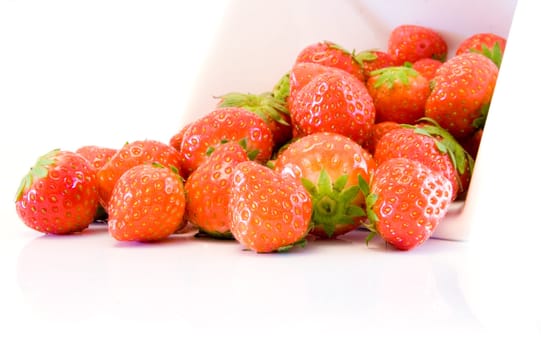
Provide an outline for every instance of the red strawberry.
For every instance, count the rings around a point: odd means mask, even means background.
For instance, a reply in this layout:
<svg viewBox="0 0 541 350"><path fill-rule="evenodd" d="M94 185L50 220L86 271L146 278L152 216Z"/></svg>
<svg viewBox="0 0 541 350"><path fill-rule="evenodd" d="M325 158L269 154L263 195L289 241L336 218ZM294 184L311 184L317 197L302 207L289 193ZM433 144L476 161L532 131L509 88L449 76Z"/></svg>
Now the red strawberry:
<svg viewBox="0 0 541 350"><path fill-rule="evenodd" d="M366 138L370 129L373 125L375 120L375 106L363 82L346 72L342 71L323 72L315 77L300 90L290 105L291 116L294 129L294 136L303 136L318 132L335 132L351 138L357 143L362 144Z"/></svg>
<svg viewBox="0 0 541 350"><path fill-rule="evenodd" d="M432 170L441 172L449 179L453 186L452 195L452 199L455 199L459 193L463 192L467 189L473 168L474 163L471 157L456 140L446 131L437 125L425 122L416 126L409 126L405 125L401 128L392 129L383 135L377 143L374 155L374 159L378 165L383 163L389 159L396 158L406 158L419 161Z"/></svg>
<svg viewBox="0 0 541 350"><path fill-rule="evenodd" d="M459 141L459 142L467 152L471 155L473 159L476 159L477 155L480 145L483 133L483 129L478 129L478 130L468 137L457 141Z"/></svg>
<svg viewBox="0 0 541 350"><path fill-rule="evenodd" d="M291 110L292 102L299 91L308 83L315 77L325 72L333 71L337 71L339 69L337 68L322 65L317 63L309 62L300 62L294 64L290 72L289 77L289 95L288 104L289 110Z"/></svg>
<svg viewBox="0 0 541 350"><path fill-rule="evenodd" d="M217 107L240 107L252 112L259 116L265 121L272 132L274 144L275 148L280 147L291 139L292 133L291 121L288 108L286 103L276 98L270 93L255 94L243 93L230 93L220 96L220 100Z"/></svg>
<svg viewBox="0 0 541 350"><path fill-rule="evenodd" d="M83 146L76 150L76 152L84 157L95 167L96 171L98 171L115 155L118 150L116 149L110 148L91 145ZM99 204L94 219L94 220L99 222L107 220L107 213L101 204Z"/></svg>
<svg viewBox="0 0 541 350"><path fill-rule="evenodd" d="M367 89L373 100L376 110L376 122L391 121L399 123L414 123L420 118L424 117L425 103L431 91L429 81L417 71L412 68L403 66L383 68L372 72L370 77L366 83Z"/></svg>
<svg viewBox="0 0 541 350"><path fill-rule="evenodd" d="M221 238L232 238L230 231L227 215L227 211L231 186L231 178L234 166L239 163L249 160L245 150L238 143L228 142L217 147L208 158L194 171L191 174L186 181L185 186L187 202L187 220L203 231L214 237Z"/></svg>
<svg viewBox="0 0 541 350"><path fill-rule="evenodd" d="M401 250L410 250L425 242L435 231L439 223L446 214L451 202L452 190L450 181L441 173L430 169L420 162L405 158L393 158L379 165L375 172L369 187L370 194L367 195L367 211L370 222L367 226L373 233L367 237L367 242L374 234L378 234L387 242Z"/></svg>
<svg viewBox="0 0 541 350"><path fill-rule="evenodd" d="M84 230L93 221L98 205L98 185L96 177L96 171L89 161L82 156L74 152L60 150L56 149L40 157L36 163L22 181L16 195L16 210L19 216L28 227L47 234L67 234Z"/></svg>
<svg viewBox="0 0 541 350"><path fill-rule="evenodd" d="M425 107L425 115L434 120L457 138L467 137L484 124L498 76L498 68L491 60L481 54L473 53L464 53L450 59L439 68L433 82L433 88Z"/></svg>
<svg viewBox="0 0 541 350"><path fill-rule="evenodd" d="M181 127L179 131L172 136L171 137L169 141L169 145L175 149L180 152L181 145L184 137L184 135L188 129L191 125L190 123L189 123Z"/></svg>
<svg viewBox="0 0 541 350"><path fill-rule="evenodd" d="M474 52L482 54L489 58L496 64L498 68L500 67L502 58L506 44L506 40L505 38L493 33L477 33L463 40L459 45L456 51L456 55L458 55L469 52Z"/></svg>
<svg viewBox="0 0 541 350"><path fill-rule="evenodd" d="M368 80L372 71L387 67L396 66L395 61L392 56L388 53L384 51L372 50L368 50L355 54L356 60L360 62L363 69L364 81Z"/></svg>
<svg viewBox="0 0 541 350"><path fill-rule="evenodd" d="M429 81L435 77L437 70L443 63L442 61L431 58L424 58L414 62L411 67L417 71L422 75Z"/></svg>
<svg viewBox="0 0 541 350"><path fill-rule="evenodd" d="M244 246L256 252L263 253L286 250L296 245L303 245L309 227L312 207L310 196L301 183L289 177L283 177L277 172L256 162L248 161L239 164L235 167L232 177L232 185L228 211L231 231L235 238Z"/></svg>
<svg viewBox="0 0 541 350"><path fill-rule="evenodd" d="M319 237L330 238L346 233L359 226L365 218L364 211L360 208L364 203L364 197L358 186L358 176L368 181L372 172L375 168L375 163L370 154L354 141L342 135L324 132L325 133L317 133L302 137L292 143L278 155L274 164L275 170L285 176L291 176L302 182L312 197L313 209L313 226L312 233Z"/></svg>
<svg viewBox="0 0 541 350"><path fill-rule="evenodd" d="M368 137L363 144L363 147L373 155L375 151L376 146L382 136L389 131L396 128L400 128L401 126L400 124L395 122L389 121L381 122L375 124L370 130Z"/></svg>
<svg viewBox="0 0 541 350"><path fill-rule="evenodd" d="M416 25L409 25L405 24L396 27L392 30L388 39L388 52L395 61L395 65L402 65L407 62L413 63L418 60L424 58L433 58L441 61L445 61L447 56L448 48L446 41L439 33L432 29L427 27Z"/></svg>
<svg viewBox="0 0 541 350"><path fill-rule="evenodd" d="M329 41L322 41L305 47L297 56L295 63L304 62L310 62L341 69L351 74L361 81L364 81L364 76L360 62L356 59L354 55L338 45Z"/></svg>
<svg viewBox="0 0 541 350"><path fill-rule="evenodd" d="M155 140L141 140L125 144L98 172L98 177L100 200L101 205L108 211L108 202L116 182L127 170L137 165L156 162L164 165L162 166L179 168L181 163L181 157L179 152L169 145Z"/></svg>
<svg viewBox="0 0 541 350"><path fill-rule="evenodd" d="M87 159L97 170L101 169L114 155L118 150L116 149L92 145L89 145L78 148L75 152L81 155Z"/></svg>
<svg viewBox="0 0 541 350"><path fill-rule="evenodd" d="M201 118L193 122L191 126L187 131L184 137L181 148L182 160L182 174L187 175L191 174L208 156L209 152L225 141L234 141L238 142L245 139L248 154L255 154L255 160L259 162L264 163L269 160L272 154L274 146L272 132L266 123L258 116L254 113L242 108L236 107L222 107L213 111Z"/></svg>
<svg viewBox="0 0 541 350"><path fill-rule="evenodd" d="M153 241L163 239L175 232L183 223L185 207L185 197L182 179L173 169L164 167L157 163L147 163L132 167L119 178L110 197L108 226L110 234L118 241Z"/></svg>

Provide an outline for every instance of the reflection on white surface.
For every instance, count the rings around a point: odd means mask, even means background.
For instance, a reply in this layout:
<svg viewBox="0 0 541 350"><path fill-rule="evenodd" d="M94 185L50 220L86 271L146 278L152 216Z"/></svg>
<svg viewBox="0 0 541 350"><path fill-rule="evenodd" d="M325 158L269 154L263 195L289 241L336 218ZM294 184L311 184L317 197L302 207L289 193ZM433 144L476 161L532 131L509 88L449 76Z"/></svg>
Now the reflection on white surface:
<svg viewBox="0 0 541 350"><path fill-rule="evenodd" d="M215 322L227 324L229 319L246 318L251 319L263 315L272 318L278 309L302 319L323 322L329 318L344 316L365 326L407 321L436 326L477 326L478 322L470 311L458 284L456 267L445 261L446 254L463 250L462 244L450 245L442 241L432 240L414 252L407 253L396 251L380 242L372 242L367 248L364 243L365 233L355 232L335 241L312 241L305 249L297 249L285 254L258 254L244 250L236 241L218 241L210 239L173 236L165 241L149 244L117 242L108 235L105 225L94 225L89 231L75 236L41 236L30 241L20 253L17 267L19 284L28 303L42 316L66 320L77 320L103 313L121 318L138 319L181 319L195 326L210 326Z"/></svg>

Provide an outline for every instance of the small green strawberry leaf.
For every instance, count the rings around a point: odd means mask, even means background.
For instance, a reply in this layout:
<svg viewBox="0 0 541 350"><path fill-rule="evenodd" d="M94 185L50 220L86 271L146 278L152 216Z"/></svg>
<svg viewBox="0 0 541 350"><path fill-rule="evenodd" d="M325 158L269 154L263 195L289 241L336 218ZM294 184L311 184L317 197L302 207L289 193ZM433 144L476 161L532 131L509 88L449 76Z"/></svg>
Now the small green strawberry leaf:
<svg viewBox="0 0 541 350"><path fill-rule="evenodd" d="M304 238L296 242L285 246L279 247L276 251L276 252L281 253L287 252L288 251L295 247L299 247L303 248L306 246L307 242L308 241Z"/></svg>
<svg viewBox="0 0 541 350"><path fill-rule="evenodd" d="M334 182L333 186L333 190L339 192L343 190L347 182L348 178L348 176L346 175L342 175Z"/></svg>
<svg viewBox="0 0 541 350"><path fill-rule="evenodd" d="M369 192L369 185L367 181L360 175L358 175L358 185L360 189L361 192L365 197L368 196Z"/></svg>
<svg viewBox="0 0 541 350"><path fill-rule="evenodd" d="M303 186L309 193L312 197L317 196L318 194L318 190L317 186L308 179L306 178L301 178L301 182Z"/></svg>
<svg viewBox="0 0 541 350"><path fill-rule="evenodd" d="M328 194L333 192L333 189L331 179L328 173L324 168L320 173L318 180L318 184L317 185L319 189L319 192L324 194Z"/></svg>
<svg viewBox="0 0 541 350"><path fill-rule="evenodd" d="M358 195L360 191L360 187L358 186L351 186L345 190L341 191L339 195L339 198L341 201L350 202Z"/></svg>

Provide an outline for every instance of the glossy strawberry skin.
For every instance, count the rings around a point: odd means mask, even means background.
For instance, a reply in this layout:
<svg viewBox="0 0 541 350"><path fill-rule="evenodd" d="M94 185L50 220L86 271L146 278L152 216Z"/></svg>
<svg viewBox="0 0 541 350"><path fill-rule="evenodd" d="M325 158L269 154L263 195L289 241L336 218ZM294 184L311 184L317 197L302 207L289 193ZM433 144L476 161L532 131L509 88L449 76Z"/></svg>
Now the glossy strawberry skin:
<svg viewBox="0 0 541 350"><path fill-rule="evenodd" d="M267 162L271 157L274 147L274 142L272 132L266 123L258 116L254 113L239 107L222 107L212 111L198 120L194 121L184 136L181 148L182 162L182 174L188 176L207 159L209 149L213 149L225 141L239 142L244 139L246 142L247 152L251 153L255 151L257 154L254 160L263 163Z"/></svg>
<svg viewBox="0 0 541 350"><path fill-rule="evenodd" d="M194 171L187 179L185 185L187 204L186 208L188 221L206 233L214 237L221 238L232 238L227 215L228 205L231 188L231 177L235 166L239 163L249 160L245 150L238 143L228 142L217 147L205 162Z"/></svg>
<svg viewBox="0 0 541 350"><path fill-rule="evenodd" d="M181 164L181 157L179 152L169 145L155 140L140 140L127 143L98 171L98 176L100 199L101 205L108 211L108 202L117 180L128 170L137 165L156 162L166 167L174 167L178 169Z"/></svg>
<svg viewBox="0 0 541 350"><path fill-rule="evenodd" d="M473 53L464 53L450 59L439 68L433 82L433 88L425 106L425 115L437 122L454 136L459 139L470 135L477 129L478 119L485 118L489 107L496 83L498 74L498 68L491 60L481 54Z"/></svg>
<svg viewBox="0 0 541 350"><path fill-rule="evenodd" d="M435 231L439 223L447 213L451 200L451 194L452 190L450 181L442 174L431 170L420 162L404 158L393 158L379 165L375 172L370 187L371 196L376 199L371 206L372 217L378 217L374 227L384 240L400 250L410 250L425 242Z"/></svg>
<svg viewBox="0 0 541 350"><path fill-rule="evenodd" d="M101 169L116 153L118 150L113 148L103 147L92 145L86 145L88 146L83 146L77 149L75 152L81 155L87 159L95 168L97 170Z"/></svg>
<svg viewBox="0 0 541 350"><path fill-rule="evenodd" d="M412 64L412 68L416 70L428 80L432 80L435 76L437 71L443 62L439 60L431 58L424 58L416 61Z"/></svg>
<svg viewBox="0 0 541 350"><path fill-rule="evenodd" d="M268 253L287 249L303 241L307 233L310 222L312 205L309 195L300 182L296 181L289 177L285 178L275 171L256 162L248 161L237 164L234 170L228 213L231 231L235 238L244 246L253 251L260 253Z"/></svg>
<svg viewBox="0 0 541 350"><path fill-rule="evenodd" d="M403 123L412 124L424 116L425 106L426 101L431 92L429 81L417 71L412 68L402 66L398 67L388 67L373 71L366 83L368 91L374 102L376 110L376 123L387 121L392 121L398 123Z"/></svg>
<svg viewBox="0 0 541 350"><path fill-rule="evenodd" d="M108 228L112 237L120 241L154 241L164 239L173 233L182 225L185 209L185 196L182 178L170 168L166 168L156 164L143 164L135 166L126 171L118 180L111 195L109 206L109 215Z"/></svg>
<svg viewBox="0 0 541 350"><path fill-rule="evenodd" d="M310 62L298 62L293 65L290 71L289 78L289 91L288 106L291 111L291 104L298 92L308 83L315 77L323 73L331 71L335 71L339 69L334 67L326 66L318 63Z"/></svg>
<svg viewBox="0 0 541 350"><path fill-rule="evenodd" d="M469 52L476 52L484 55L493 61L499 69L504 52L507 41L505 38L493 33L476 33L465 39L461 42L456 50L456 55L458 55Z"/></svg>
<svg viewBox="0 0 541 350"><path fill-rule="evenodd" d="M384 51L374 50L369 50L355 54L356 59L361 63L363 70L364 81L367 81L370 77L372 72L376 70L388 67L396 66L396 63L393 57L388 53Z"/></svg>
<svg viewBox="0 0 541 350"><path fill-rule="evenodd" d="M317 193L310 192L314 209L312 234L321 238L332 238L346 233L359 226L364 219L364 213L360 215L356 214L353 208L364 206L364 196L358 188L356 194L343 201L342 191L352 191L358 184L359 175L368 182L376 165L370 154L358 144L343 135L333 133L323 132L304 136L295 141L279 154L274 163L274 169L283 175L292 177L302 182L308 181L316 187L325 187L321 183L322 172L326 173L330 180L329 186L333 188L344 175L346 179L342 190L325 192L324 188L318 188ZM344 222L344 217L349 217L350 222ZM327 223L331 228L326 228Z"/></svg>
<svg viewBox="0 0 541 350"><path fill-rule="evenodd" d="M295 97L290 108L291 116L295 135L299 137L319 132L332 132L345 135L361 145L374 123L376 113L374 104L363 82L348 73L332 71L320 74L313 79L302 88Z"/></svg>
<svg viewBox="0 0 541 350"><path fill-rule="evenodd" d="M95 169L85 157L70 151L54 150L40 158L21 183L16 199L16 209L19 216L27 226L42 233L53 234L68 234L81 231L88 227L93 220L98 206L98 186Z"/></svg>
<svg viewBox="0 0 541 350"><path fill-rule="evenodd" d="M316 43L307 46L299 52L295 62L297 63L302 62L311 62L326 66L337 68L347 72L351 74L361 81L364 81L364 75L361 64L359 63L351 53L345 50L334 43L329 41L324 41Z"/></svg>
<svg viewBox="0 0 541 350"><path fill-rule="evenodd" d="M402 65L407 62L412 63L423 58L433 58L444 62L447 56L448 47L446 41L439 33L430 28L423 26L406 24L397 26L392 30L388 39L388 48L387 52L393 57L396 65Z"/></svg>

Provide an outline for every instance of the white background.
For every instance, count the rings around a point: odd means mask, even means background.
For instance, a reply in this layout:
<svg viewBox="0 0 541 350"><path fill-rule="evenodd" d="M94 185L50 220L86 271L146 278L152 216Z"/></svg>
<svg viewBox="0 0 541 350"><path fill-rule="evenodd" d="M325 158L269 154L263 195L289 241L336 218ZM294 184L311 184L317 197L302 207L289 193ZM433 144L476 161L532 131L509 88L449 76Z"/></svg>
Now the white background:
<svg viewBox="0 0 541 350"><path fill-rule="evenodd" d="M118 147L127 141L148 138L166 142L182 125L210 108L212 96L234 86L242 90L264 89L286 69L295 51L311 40L338 38L352 46L351 33L357 23L349 17L335 17L330 26L321 0L312 8L318 27L311 28L305 15L300 23L295 17L306 13L306 2L276 2L273 8L262 2L246 2L240 18L227 1L50 1L0 0L0 148L2 163L0 189L2 220L0 235L0 348L106 348L110 345L137 348L203 348L228 345L240 348L324 345L335 348L393 345L450 348L472 342L480 346L503 344L523 349L540 345L541 321L537 220L540 194L535 168L539 123L535 79L530 78L539 49L528 44L537 24L531 2L522 2L521 24L515 26L511 54L498 88L488 136L482 147L475 188L476 195L469 242L430 241L415 251L398 255L377 242L368 250L358 234L337 243L322 243L304 251L282 256L258 256L244 251L232 242L194 242L180 238L163 245L123 246L111 241L103 227L94 228L89 234L65 239L48 239L23 226L15 214L13 199L19 181L38 156L54 148L72 149L89 144ZM405 19L423 18L428 24L441 26L449 37L457 38L458 32L483 28L481 21L466 21L458 2L443 9L444 1L416 1L419 13L409 8L389 15ZM379 46L391 24L374 20L365 24L363 42L370 47ZM492 1L492 11L482 16L496 28L510 21L505 1ZM389 14L394 6L381 3L371 14ZM344 1L336 4L336 11L347 11L354 2ZM473 11L485 11L477 1ZM461 17L458 27L449 19ZM267 62L279 56L276 66ZM280 10L284 17L274 24ZM245 70L250 79L238 76Z"/></svg>

